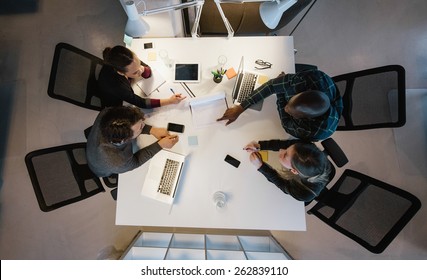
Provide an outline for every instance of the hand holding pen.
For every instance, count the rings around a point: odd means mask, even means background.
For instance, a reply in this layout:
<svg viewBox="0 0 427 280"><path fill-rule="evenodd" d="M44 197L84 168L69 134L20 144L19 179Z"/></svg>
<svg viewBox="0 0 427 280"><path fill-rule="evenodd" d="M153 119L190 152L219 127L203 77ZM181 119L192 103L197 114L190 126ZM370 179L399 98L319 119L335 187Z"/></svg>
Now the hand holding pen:
<svg viewBox="0 0 427 280"><path fill-rule="evenodd" d="M249 157L250 162L258 169L262 166L263 162L261 154L258 152L251 152L250 156Z"/></svg>
<svg viewBox="0 0 427 280"><path fill-rule="evenodd" d="M243 148L245 150L248 152L255 152L260 150L260 144L258 142L252 141Z"/></svg>
<svg viewBox="0 0 427 280"><path fill-rule="evenodd" d="M175 93L175 92L171 87L170 89L173 94L169 99L169 104L176 104L180 102L184 99L187 97L182 95L183 94L177 93L179 94Z"/></svg>
<svg viewBox="0 0 427 280"><path fill-rule="evenodd" d="M168 135L159 140L158 143L162 148L166 148L169 149L173 147L179 140L179 136L177 135Z"/></svg>

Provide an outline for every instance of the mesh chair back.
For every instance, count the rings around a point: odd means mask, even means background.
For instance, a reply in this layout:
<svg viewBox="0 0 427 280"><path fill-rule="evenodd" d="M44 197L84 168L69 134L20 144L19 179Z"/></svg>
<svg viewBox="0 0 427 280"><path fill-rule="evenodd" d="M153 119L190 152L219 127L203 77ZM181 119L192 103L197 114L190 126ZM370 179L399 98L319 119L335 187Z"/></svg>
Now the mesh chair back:
<svg viewBox="0 0 427 280"><path fill-rule="evenodd" d="M84 51L66 43L60 43L56 45L48 87L48 95L53 98L61 100L86 108L99 111L103 108L97 84L97 78L101 69L103 64L103 60Z"/></svg>
<svg viewBox="0 0 427 280"><path fill-rule="evenodd" d="M405 93L405 69L399 65L389 65L385 66L369 69L336 76L332 78L336 85L338 90L343 98L344 108L342 116L339 124L337 130L356 130L389 127L399 127L404 125L406 121Z"/></svg>
<svg viewBox="0 0 427 280"><path fill-rule="evenodd" d="M306 213L317 216L321 220L330 226L358 243L370 251L377 254L383 252L385 249L412 218L420 208L421 204L420 200L408 192L363 174L352 170L345 170L343 174L330 190L326 192L315 206Z"/></svg>
<svg viewBox="0 0 427 280"><path fill-rule="evenodd" d="M34 151L27 154L25 160L30 177L37 199L39 206L42 211L47 212L87 198L101 192L105 191L99 178L89 169L86 159L86 143L75 143L66 145L48 148Z"/></svg>

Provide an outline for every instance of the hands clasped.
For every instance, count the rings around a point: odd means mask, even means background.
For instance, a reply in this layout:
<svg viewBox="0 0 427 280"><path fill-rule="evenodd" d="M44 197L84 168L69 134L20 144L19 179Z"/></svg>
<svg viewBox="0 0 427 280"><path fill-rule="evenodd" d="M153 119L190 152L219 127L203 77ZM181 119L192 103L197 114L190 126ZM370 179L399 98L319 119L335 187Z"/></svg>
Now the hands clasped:
<svg viewBox="0 0 427 280"><path fill-rule="evenodd" d="M165 137L164 137L158 141L159 145L163 148L168 148L168 149L173 147L179 140L179 139L178 135L169 135Z"/></svg>
<svg viewBox="0 0 427 280"><path fill-rule="evenodd" d="M163 148L172 148L179 140L179 139L178 135L170 135L168 130L164 128L160 128L152 127L150 131L150 134L157 138L159 141L158 140L159 145Z"/></svg>

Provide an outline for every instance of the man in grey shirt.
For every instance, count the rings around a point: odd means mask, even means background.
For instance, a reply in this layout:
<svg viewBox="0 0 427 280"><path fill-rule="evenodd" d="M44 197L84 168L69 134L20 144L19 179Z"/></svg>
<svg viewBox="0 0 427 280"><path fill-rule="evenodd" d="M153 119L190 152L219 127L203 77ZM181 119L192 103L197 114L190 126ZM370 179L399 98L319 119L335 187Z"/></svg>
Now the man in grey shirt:
<svg viewBox="0 0 427 280"><path fill-rule="evenodd" d="M102 110L96 119L88 137L87 146L87 160L90 168L98 177L106 177L115 174L123 173L134 169L140 166L150 159L163 148L171 148L177 143L179 139L177 135L170 135L166 129L153 127L144 123L144 115L139 108L119 106L121 107L109 107ZM141 134L151 134L159 140L133 153L132 143Z"/></svg>

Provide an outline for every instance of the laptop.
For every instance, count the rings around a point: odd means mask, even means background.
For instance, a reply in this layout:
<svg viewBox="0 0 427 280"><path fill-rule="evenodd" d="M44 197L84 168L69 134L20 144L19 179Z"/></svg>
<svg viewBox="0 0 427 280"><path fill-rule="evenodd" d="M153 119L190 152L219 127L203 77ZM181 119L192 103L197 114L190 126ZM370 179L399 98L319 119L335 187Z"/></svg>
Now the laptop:
<svg viewBox="0 0 427 280"><path fill-rule="evenodd" d="M252 93L254 89L258 88L261 84L258 83L259 74L251 72L244 71L244 57L242 56L238 70L236 80L233 88L232 95L234 105L239 105L244 99ZM261 101L253 105L249 108L259 111L261 111L263 104L263 99Z"/></svg>
<svg viewBox="0 0 427 280"><path fill-rule="evenodd" d="M164 203L173 204L174 199L176 196L185 160L185 156L174 152L162 149L150 161L149 167L142 189L141 194L145 196Z"/></svg>

